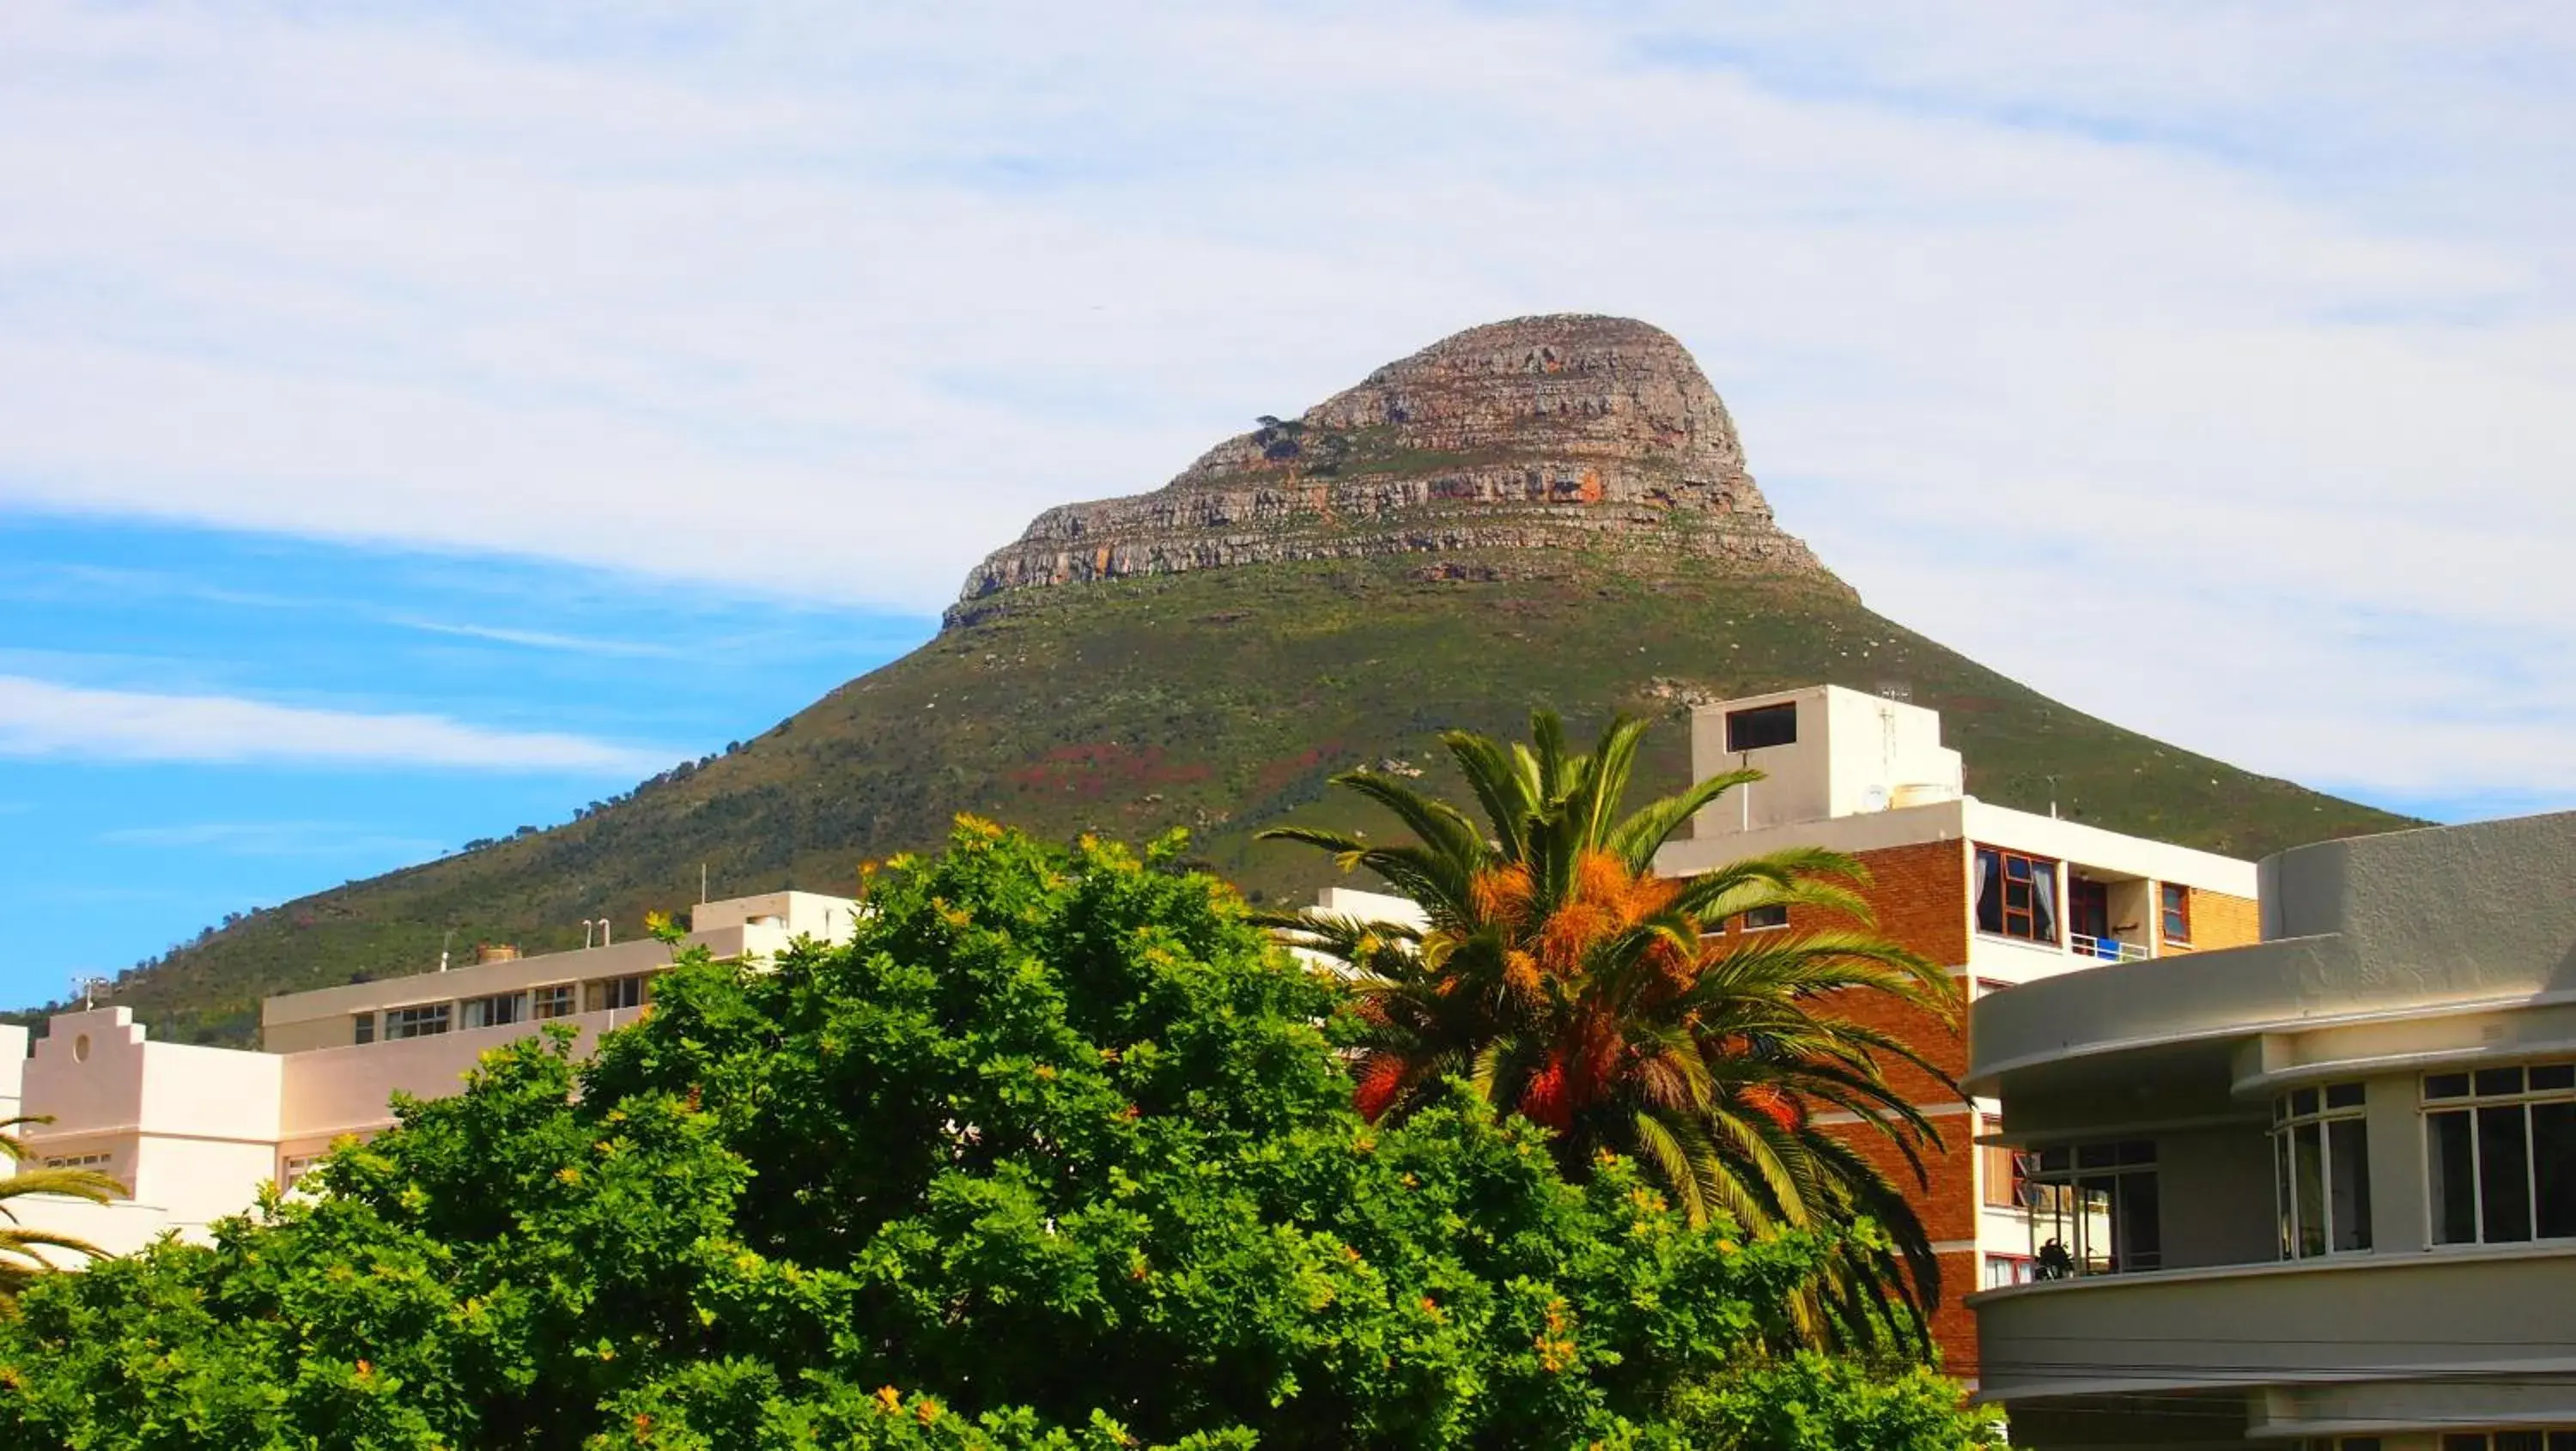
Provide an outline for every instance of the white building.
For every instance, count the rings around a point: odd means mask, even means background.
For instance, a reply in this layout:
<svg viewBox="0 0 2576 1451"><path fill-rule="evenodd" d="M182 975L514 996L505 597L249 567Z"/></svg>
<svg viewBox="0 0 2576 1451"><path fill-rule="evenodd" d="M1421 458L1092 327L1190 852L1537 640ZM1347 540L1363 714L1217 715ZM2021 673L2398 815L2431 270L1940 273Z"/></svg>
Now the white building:
<svg viewBox="0 0 2576 1451"><path fill-rule="evenodd" d="M2041 1209L2047 1279L1972 1297L1983 1347L1982 1396L2008 1406L2016 1446L2300 1446L2338 1451L2576 1451L2576 886L2576 813L2328 842L2264 861L2260 944L2050 978L1984 997L1973 1010L1971 1088L2001 1100L2000 1143L2018 1154Z"/></svg>
<svg viewBox="0 0 2576 1451"><path fill-rule="evenodd" d="M106 1206L53 1198L22 1200L29 1225L81 1237L113 1253L130 1252L168 1230L194 1237L212 1220L248 1209L264 1181L290 1185L308 1164L342 1136L366 1137L393 1124L389 1100L396 1091L427 1098L453 1093L484 1051L558 1022L578 1029L577 1051L586 1052L597 1034L640 1017L651 1000L651 978L669 965L674 949L648 936L583 950L522 958L506 954L448 971L278 996L263 1004L263 1052L154 1042L123 1006L56 1014L30 1057L24 1028L0 1028L0 1109L53 1118L23 1131L30 1164L96 1167L127 1187L130 1195ZM769 959L800 937L843 943L851 937L859 908L853 900L796 891L700 904L685 942L725 959Z"/></svg>

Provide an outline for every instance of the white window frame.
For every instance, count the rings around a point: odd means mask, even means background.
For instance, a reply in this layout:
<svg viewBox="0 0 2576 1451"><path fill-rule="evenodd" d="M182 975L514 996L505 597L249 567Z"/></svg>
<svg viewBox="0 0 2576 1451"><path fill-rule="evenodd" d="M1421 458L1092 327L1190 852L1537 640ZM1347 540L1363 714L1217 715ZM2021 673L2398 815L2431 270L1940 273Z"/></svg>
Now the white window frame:
<svg viewBox="0 0 2576 1451"><path fill-rule="evenodd" d="M2268 1136L2274 1168L2277 1222L2284 1227L2279 1256L2285 1261L2371 1254L2377 1245L2376 1204L2372 1204L2368 1232L2372 1245L2349 1249L2336 1248L2337 1228L2332 1210L2334 1172L2332 1123L2355 1122L2363 1124L2365 1165L2363 1183L2367 1192L2368 1117L2366 1084L2347 1082L2307 1084L2275 1096L2273 1126ZM2323 1196L2321 1250L2313 1256L2298 1252L2304 1222L2295 1192L2297 1168L2295 1129L2311 1125L2318 1127L2320 1183ZM2335 1090L2361 1087L2364 1096L2360 1104L2328 1106ZM2316 1107L2303 1112L2294 1109L2295 1094L2311 1091L2317 1095Z"/></svg>
<svg viewBox="0 0 2576 1451"><path fill-rule="evenodd" d="M453 1030L455 1019L455 1006L452 1002L413 1004L385 1009L379 1041L402 1041L422 1037L441 1036ZM423 1026L434 1022L437 1026L432 1029Z"/></svg>
<svg viewBox="0 0 2576 1451"><path fill-rule="evenodd" d="M2531 1245L2576 1243L2576 1235L2540 1235L2539 1156L2533 1131L2531 1109L2538 1104L2576 1103L2576 1086L2532 1090L2529 1079L2535 1070L2576 1069L2576 1064L2560 1061L2470 1064L2423 1072L2418 1081L2418 1118L2417 1149L2424 1200L2427 1248L2437 1251L2476 1249L2494 1244ZM2477 1110L2493 1107L2521 1108L2525 1162L2525 1202L2529 1212L2531 1234L2522 1240L2486 1240L2484 1145L2477 1123ZM2435 1114L2466 1113L2470 1129L2472 1204L2475 1237L2467 1240L2440 1240L2441 1206L2435 1202L2429 1124ZM2485 1094L2475 1088L2478 1073L2514 1069L2524 1076L2520 1092ZM2434 1077L2468 1077L2471 1089L2467 1094L2436 1099L2429 1096L2429 1083Z"/></svg>

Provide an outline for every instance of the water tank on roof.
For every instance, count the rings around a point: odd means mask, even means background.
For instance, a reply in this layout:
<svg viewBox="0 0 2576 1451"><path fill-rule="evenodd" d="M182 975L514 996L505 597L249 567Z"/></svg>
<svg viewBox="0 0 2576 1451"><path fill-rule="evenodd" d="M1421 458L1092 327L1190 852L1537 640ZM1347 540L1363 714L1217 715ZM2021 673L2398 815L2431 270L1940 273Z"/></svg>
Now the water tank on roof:
<svg viewBox="0 0 2576 1451"><path fill-rule="evenodd" d="M1904 783L1894 788L1890 803L1891 807L1901 809L1957 799L1959 792L1948 783Z"/></svg>

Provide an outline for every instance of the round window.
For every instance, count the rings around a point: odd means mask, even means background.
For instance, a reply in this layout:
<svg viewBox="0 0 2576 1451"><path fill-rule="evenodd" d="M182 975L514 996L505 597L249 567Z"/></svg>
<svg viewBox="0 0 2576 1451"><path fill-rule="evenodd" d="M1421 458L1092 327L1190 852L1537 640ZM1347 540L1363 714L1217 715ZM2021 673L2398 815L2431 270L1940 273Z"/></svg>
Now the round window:
<svg viewBox="0 0 2576 1451"><path fill-rule="evenodd" d="M76 1036L73 1046L73 1055L76 1062L87 1062L91 1051L91 1041L89 1035L84 1033Z"/></svg>

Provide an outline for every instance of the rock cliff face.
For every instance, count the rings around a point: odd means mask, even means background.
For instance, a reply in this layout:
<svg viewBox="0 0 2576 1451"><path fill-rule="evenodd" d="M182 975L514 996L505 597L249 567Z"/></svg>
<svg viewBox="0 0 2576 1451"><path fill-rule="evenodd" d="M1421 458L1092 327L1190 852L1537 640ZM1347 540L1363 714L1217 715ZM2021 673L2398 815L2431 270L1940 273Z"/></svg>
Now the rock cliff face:
<svg viewBox="0 0 2576 1451"><path fill-rule="evenodd" d="M951 622L975 616L978 602L1005 591L1072 582L1280 561L1444 553L1484 557L1567 548L1609 549L1672 562L1698 559L1732 572L1796 575L1837 583L1802 542L1781 530L1749 473L1730 415L1687 351L1668 333L1631 319L1557 314L1471 328L1386 367L1293 420L1274 420L1217 446L1155 493L1051 508L970 574Z"/></svg>

